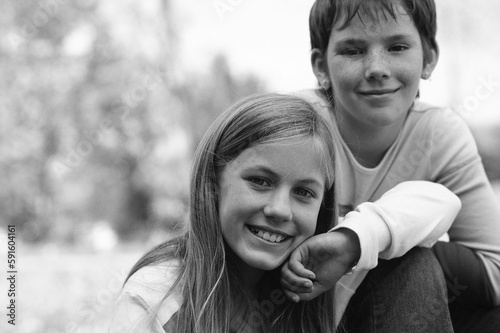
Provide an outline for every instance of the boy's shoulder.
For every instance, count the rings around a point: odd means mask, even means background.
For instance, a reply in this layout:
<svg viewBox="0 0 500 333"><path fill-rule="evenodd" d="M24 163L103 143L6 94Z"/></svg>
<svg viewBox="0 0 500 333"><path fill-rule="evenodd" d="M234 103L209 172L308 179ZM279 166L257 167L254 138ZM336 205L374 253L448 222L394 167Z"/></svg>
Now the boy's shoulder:
<svg viewBox="0 0 500 333"><path fill-rule="evenodd" d="M332 113L331 104L322 90L318 89L307 89L303 90L300 90L292 93L295 96L301 97L311 104L314 109L331 125L335 123L335 120Z"/></svg>
<svg viewBox="0 0 500 333"><path fill-rule="evenodd" d="M408 119L409 123L416 123L416 122L428 124L431 123L435 126L439 127L459 126L466 126L465 122L459 114L451 108L447 107L433 105L419 100L416 100L412 107L411 107Z"/></svg>
<svg viewBox="0 0 500 333"><path fill-rule="evenodd" d="M427 102L423 101L417 99L414 103L410 110L410 112L421 113L421 114L431 112L441 112L447 108L444 107L433 105Z"/></svg>
<svg viewBox="0 0 500 333"><path fill-rule="evenodd" d="M331 105L327 99L324 93L319 89L305 89L293 92L293 95L304 98L306 100L310 103L316 106L320 106L324 108L329 108Z"/></svg>

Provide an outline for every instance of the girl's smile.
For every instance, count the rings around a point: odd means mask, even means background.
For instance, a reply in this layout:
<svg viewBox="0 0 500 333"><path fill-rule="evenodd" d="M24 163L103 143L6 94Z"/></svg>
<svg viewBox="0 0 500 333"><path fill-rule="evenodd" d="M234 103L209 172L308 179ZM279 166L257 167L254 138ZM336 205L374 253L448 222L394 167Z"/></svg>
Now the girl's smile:
<svg viewBox="0 0 500 333"><path fill-rule="evenodd" d="M267 227L259 227L255 226L247 225L247 227L255 236L268 242L278 244L286 241L292 238L292 236L283 233L279 231L274 231Z"/></svg>
<svg viewBox="0 0 500 333"><path fill-rule="evenodd" d="M247 265L260 270L271 270L280 266L295 247L314 234L326 184L322 146L319 140L312 138L263 144L244 150L238 157L227 164L222 173L219 183L220 190L219 213L223 236L232 251Z"/></svg>

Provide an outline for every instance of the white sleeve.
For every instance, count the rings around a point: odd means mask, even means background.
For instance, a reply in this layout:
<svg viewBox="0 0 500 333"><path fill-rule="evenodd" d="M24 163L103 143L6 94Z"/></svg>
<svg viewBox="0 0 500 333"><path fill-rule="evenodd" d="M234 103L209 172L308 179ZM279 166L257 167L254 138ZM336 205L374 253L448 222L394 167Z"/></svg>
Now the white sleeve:
<svg viewBox="0 0 500 333"><path fill-rule="evenodd" d="M458 197L441 184L424 181L408 181L399 184L385 194L378 200L372 203L368 202L361 204L353 211L348 213L345 217L332 231L342 228L347 228L352 230L358 235L361 248L361 254L356 270L371 269L377 266L378 258L389 259L401 256L415 246L430 247L448 230L461 208L461 203Z"/></svg>

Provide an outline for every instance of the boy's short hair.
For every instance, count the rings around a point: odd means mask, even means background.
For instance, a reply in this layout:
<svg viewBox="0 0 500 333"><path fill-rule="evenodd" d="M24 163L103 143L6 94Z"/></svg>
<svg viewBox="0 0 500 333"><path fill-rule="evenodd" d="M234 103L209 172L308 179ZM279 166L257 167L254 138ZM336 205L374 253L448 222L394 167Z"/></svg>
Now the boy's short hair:
<svg viewBox="0 0 500 333"><path fill-rule="evenodd" d="M309 21L311 45L312 49L318 48L323 54L326 51L332 29L342 19L340 29L345 28L356 15L361 18L365 16L376 21L380 19L396 18L397 9L397 5L401 5L409 16L411 17L419 33L422 43L424 55L424 63L431 58L430 54L432 50L438 51L438 46L435 38L437 30L436 15L436 10L434 0L316 0L311 10Z"/></svg>

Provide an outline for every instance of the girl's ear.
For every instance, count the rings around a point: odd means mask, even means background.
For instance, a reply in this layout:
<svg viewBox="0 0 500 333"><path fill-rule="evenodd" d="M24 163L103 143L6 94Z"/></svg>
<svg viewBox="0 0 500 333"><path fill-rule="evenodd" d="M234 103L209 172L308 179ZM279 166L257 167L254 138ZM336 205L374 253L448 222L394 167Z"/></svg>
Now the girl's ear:
<svg viewBox="0 0 500 333"><path fill-rule="evenodd" d="M434 49L432 49L429 56L424 65L422 72L421 78L425 80L429 79L433 71L436 66L438 61L439 55L438 51Z"/></svg>
<svg viewBox="0 0 500 333"><path fill-rule="evenodd" d="M319 49L316 48L311 51L311 63L314 74L316 77L320 86L327 91L331 86L331 84L328 73L328 68L327 59Z"/></svg>

